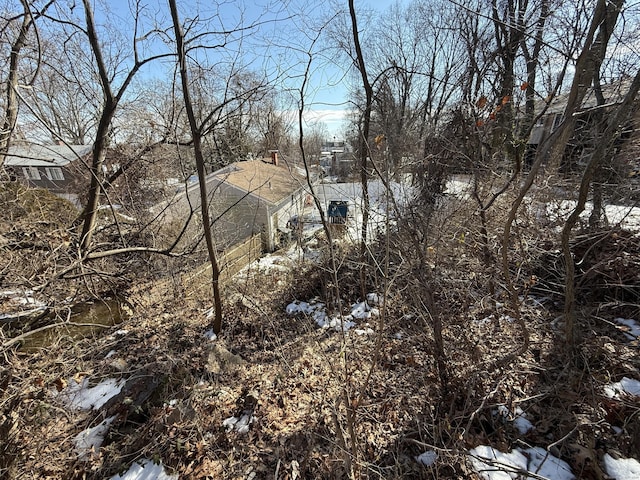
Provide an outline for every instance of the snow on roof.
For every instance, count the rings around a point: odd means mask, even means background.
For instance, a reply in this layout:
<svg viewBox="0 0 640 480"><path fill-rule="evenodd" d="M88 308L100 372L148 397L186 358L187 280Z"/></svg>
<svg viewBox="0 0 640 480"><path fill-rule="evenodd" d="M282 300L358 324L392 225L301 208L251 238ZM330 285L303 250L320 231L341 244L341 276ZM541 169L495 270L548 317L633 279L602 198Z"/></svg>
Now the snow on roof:
<svg viewBox="0 0 640 480"><path fill-rule="evenodd" d="M92 145L43 145L29 144L31 145L17 146L10 147L5 160L5 165L18 167L27 166L33 166L50 167L54 166L61 167L66 165L79 157L83 157L90 153L92 149Z"/></svg>
<svg viewBox="0 0 640 480"><path fill-rule="evenodd" d="M295 171L290 169L285 165L274 165L269 162L261 160L237 162L213 174L226 183L251 193L271 203L276 204L288 197L303 186L306 180Z"/></svg>

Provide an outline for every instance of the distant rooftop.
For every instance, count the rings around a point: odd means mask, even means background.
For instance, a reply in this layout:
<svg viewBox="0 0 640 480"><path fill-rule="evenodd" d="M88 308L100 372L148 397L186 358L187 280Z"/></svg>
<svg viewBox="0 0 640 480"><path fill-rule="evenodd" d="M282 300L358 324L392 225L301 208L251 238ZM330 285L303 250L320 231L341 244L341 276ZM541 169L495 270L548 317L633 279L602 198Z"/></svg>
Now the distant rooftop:
<svg viewBox="0 0 640 480"><path fill-rule="evenodd" d="M631 78L626 78L619 81L607 84L601 86L602 93L605 100L605 104L616 104L622 102L626 94L631 83ZM564 113L568 100L569 92L558 95L550 101L546 114L553 114ZM598 105L594 87L590 86L587 90L581 105L580 110L590 109ZM545 101L537 101L536 110L542 109L545 105Z"/></svg>
<svg viewBox="0 0 640 480"><path fill-rule="evenodd" d="M27 166L36 166L47 167L56 166L60 167L66 165L79 157L83 157L90 153L92 149L92 145L40 145L30 144L30 145L11 146L5 158L5 165L18 167Z"/></svg>
<svg viewBox="0 0 640 480"><path fill-rule="evenodd" d="M335 149L344 150L347 143L343 140L335 140L331 141L325 140L322 146L322 150L337 150Z"/></svg>
<svg viewBox="0 0 640 480"><path fill-rule="evenodd" d="M276 204L288 197L306 183L305 179L294 170L290 170L286 164L274 165L270 159L237 162L214 173L215 176L234 186L261 198L271 203Z"/></svg>

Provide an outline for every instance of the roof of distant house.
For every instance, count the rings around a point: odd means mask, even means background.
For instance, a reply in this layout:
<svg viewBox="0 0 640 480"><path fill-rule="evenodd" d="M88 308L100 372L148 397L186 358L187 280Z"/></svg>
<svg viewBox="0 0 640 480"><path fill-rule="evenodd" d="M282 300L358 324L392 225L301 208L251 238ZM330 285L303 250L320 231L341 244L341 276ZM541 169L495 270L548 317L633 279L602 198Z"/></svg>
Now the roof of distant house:
<svg viewBox="0 0 640 480"><path fill-rule="evenodd" d="M24 167L30 166L41 167L63 167L79 157L83 157L90 153L92 149L92 145L41 145L32 144L21 146L11 146L5 158L5 165L9 166Z"/></svg>
<svg viewBox="0 0 640 480"><path fill-rule="evenodd" d="M626 78L609 84L602 85L601 89L605 102L605 106L609 106L617 104L621 102L626 94L631 83L631 78ZM569 96L569 92L558 95L551 99L545 114L563 114L566 107ZM585 96L581 103L580 110L587 110L596 107L598 103L594 87L592 86L587 88ZM539 110L545 106L545 101L538 101L535 109Z"/></svg>
<svg viewBox="0 0 640 480"><path fill-rule="evenodd" d="M227 183L261 198L271 203L276 204L288 197L304 185L304 177L284 164L276 165L266 160L257 160L237 162L214 173L214 175Z"/></svg>

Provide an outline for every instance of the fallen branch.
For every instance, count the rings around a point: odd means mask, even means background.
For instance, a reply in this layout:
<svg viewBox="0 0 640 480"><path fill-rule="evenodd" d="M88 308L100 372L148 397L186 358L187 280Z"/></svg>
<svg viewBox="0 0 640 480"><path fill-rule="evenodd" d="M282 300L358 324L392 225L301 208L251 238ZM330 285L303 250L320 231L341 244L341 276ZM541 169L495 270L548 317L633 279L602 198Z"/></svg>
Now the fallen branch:
<svg viewBox="0 0 640 480"><path fill-rule="evenodd" d="M28 310L19 312L0 315L0 323L4 324L8 324L19 321L28 320L36 321L43 317L49 313L49 307L39 307L32 309Z"/></svg>
<svg viewBox="0 0 640 480"><path fill-rule="evenodd" d="M45 288L55 279L59 279L65 277L66 274L78 268L86 262L116 255L131 253L146 253L157 254L175 258L184 255L180 252L172 252L171 249L160 249L145 247L126 247L124 248L114 249L97 252L88 253L81 258L75 261L53 277L49 279L43 284L33 287L33 291L39 291Z"/></svg>

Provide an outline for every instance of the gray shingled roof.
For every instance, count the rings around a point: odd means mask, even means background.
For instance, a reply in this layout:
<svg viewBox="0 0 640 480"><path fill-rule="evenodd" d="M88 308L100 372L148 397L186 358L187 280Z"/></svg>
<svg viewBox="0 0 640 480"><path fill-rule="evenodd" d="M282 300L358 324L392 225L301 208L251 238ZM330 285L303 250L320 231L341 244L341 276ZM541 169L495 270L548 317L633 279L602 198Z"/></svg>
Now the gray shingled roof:
<svg viewBox="0 0 640 480"><path fill-rule="evenodd" d="M92 149L92 145L73 145L69 146L63 145L38 145L32 144L30 145L10 147L8 153L5 158L5 165L18 167L35 166L49 167L54 166L62 167L79 157L83 157L90 153Z"/></svg>

